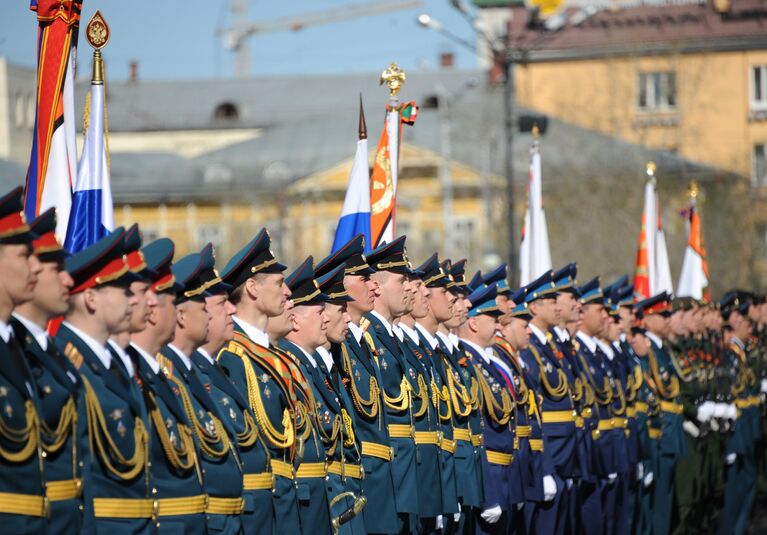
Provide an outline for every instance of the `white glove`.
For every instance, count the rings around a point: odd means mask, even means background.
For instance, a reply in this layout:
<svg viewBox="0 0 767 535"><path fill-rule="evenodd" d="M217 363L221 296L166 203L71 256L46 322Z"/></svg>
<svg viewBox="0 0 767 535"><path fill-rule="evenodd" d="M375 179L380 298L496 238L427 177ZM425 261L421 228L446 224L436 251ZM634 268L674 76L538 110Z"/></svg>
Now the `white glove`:
<svg viewBox="0 0 767 535"><path fill-rule="evenodd" d="M710 401L705 401L698 407L697 412L696 418L700 423L704 423L710 420L713 415L715 404Z"/></svg>
<svg viewBox="0 0 767 535"><path fill-rule="evenodd" d="M717 432L719 429L719 424L717 420L716 419L712 419L710 422L710 426L713 431Z"/></svg>
<svg viewBox="0 0 767 535"><path fill-rule="evenodd" d="M762 379L761 382L761 387L760 389L762 393L767 393L767 379Z"/></svg>
<svg viewBox="0 0 767 535"><path fill-rule="evenodd" d="M502 514L502 510L500 505L495 505L489 508L482 511L480 515L482 519L491 524L497 523L500 518Z"/></svg>
<svg viewBox="0 0 767 535"><path fill-rule="evenodd" d="M722 419L721 418L726 418L727 408L727 404L721 403L716 403L714 408L713 415L714 417Z"/></svg>
<svg viewBox="0 0 767 535"><path fill-rule="evenodd" d="M571 478L569 478L565 480L567 489L570 490L572 487L574 483L573 479Z"/></svg>
<svg viewBox="0 0 767 535"><path fill-rule="evenodd" d="M556 483L552 475L545 475L543 478L543 483L544 501L548 502L553 500L555 497L557 492Z"/></svg>
<svg viewBox="0 0 767 535"><path fill-rule="evenodd" d="M685 420L682 425L683 429L692 437L697 439L700 435L700 432L697 426L691 421Z"/></svg>
<svg viewBox="0 0 767 535"><path fill-rule="evenodd" d="M729 466L735 463L737 457L737 453L730 453L725 456L725 464Z"/></svg>
<svg viewBox="0 0 767 535"><path fill-rule="evenodd" d="M614 483L617 479L618 475L617 473L612 473L608 474L608 481L610 484Z"/></svg>
<svg viewBox="0 0 767 535"><path fill-rule="evenodd" d="M649 487L652 484L653 480L653 472L649 472L645 475L643 483L645 487Z"/></svg>
<svg viewBox="0 0 767 535"><path fill-rule="evenodd" d="M457 503L458 507L458 512L453 514L454 522L458 523L460 521L462 508L460 503L461 502Z"/></svg>
<svg viewBox="0 0 767 535"><path fill-rule="evenodd" d="M737 419L737 409L735 405L733 404L728 404L727 407L727 411L725 417L733 421Z"/></svg>
<svg viewBox="0 0 767 535"><path fill-rule="evenodd" d="M436 518L436 529L439 530L443 529L444 524L444 520L443 515L438 515Z"/></svg>
<svg viewBox="0 0 767 535"><path fill-rule="evenodd" d="M524 507L525 503L526 502L518 502L520 503L516 503L515 506L517 510L521 510Z"/></svg>
<svg viewBox="0 0 767 535"><path fill-rule="evenodd" d="M639 481L643 479L644 475L644 467L642 463L641 462L637 464L636 469L636 475L637 481Z"/></svg>

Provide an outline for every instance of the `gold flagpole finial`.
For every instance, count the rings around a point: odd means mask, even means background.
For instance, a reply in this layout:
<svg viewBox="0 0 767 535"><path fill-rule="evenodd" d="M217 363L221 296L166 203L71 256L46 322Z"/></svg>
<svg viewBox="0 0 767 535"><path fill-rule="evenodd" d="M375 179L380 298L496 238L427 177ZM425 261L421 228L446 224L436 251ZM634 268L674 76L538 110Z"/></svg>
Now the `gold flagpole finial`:
<svg viewBox="0 0 767 535"><path fill-rule="evenodd" d="M695 204L700 193L700 189L698 183L694 180L692 180L688 188L688 193L692 204Z"/></svg>
<svg viewBox="0 0 767 535"><path fill-rule="evenodd" d="M657 167L654 161L648 161L646 164L646 172L647 176L652 177L656 174L655 173Z"/></svg>
<svg viewBox="0 0 767 535"><path fill-rule="evenodd" d="M400 69L396 63L392 62L382 73L379 80L379 85L383 85L384 83L389 87L390 93L390 97L395 97L406 81L406 73Z"/></svg>
<svg viewBox="0 0 767 535"><path fill-rule="evenodd" d="M101 49L109 42L110 32L108 25L98 9L88 23L86 29L86 37L89 43L94 49L94 55L92 79L92 84L104 84L104 66L101 54Z"/></svg>

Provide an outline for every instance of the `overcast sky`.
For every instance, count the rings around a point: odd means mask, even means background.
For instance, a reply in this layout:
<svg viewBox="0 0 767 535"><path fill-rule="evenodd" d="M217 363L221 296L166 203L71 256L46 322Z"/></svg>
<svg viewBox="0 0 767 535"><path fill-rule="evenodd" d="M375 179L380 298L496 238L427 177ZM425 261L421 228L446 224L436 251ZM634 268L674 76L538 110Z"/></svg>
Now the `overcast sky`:
<svg viewBox="0 0 767 535"><path fill-rule="evenodd" d="M473 42L473 34L468 24L447 0L422 0L420 7L304 29L298 32L280 32L263 34L250 38L251 75L278 74L358 72L380 72L391 61L397 61L403 69L436 68L440 52L455 52L458 67L472 67L477 64L473 53L457 46L434 31L423 29L414 22L418 13L427 12L442 22L447 29ZM97 8L101 11L112 32L111 41L104 50L109 79L126 79L130 60L139 61L139 76L145 79L212 78L233 76L234 54L224 49L221 38L215 36L216 30L231 24L230 0L155 0L150 2L115 0L84 0L82 23L83 28ZM14 63L32 66L36 60L36 20L27 0L3 0L3 15L0 19L0 54ZM251 0L248 10L248 19L262 21L340 7L367 3L372 0ZM79 77L88 76L91 51L81 32Z"/></svg>

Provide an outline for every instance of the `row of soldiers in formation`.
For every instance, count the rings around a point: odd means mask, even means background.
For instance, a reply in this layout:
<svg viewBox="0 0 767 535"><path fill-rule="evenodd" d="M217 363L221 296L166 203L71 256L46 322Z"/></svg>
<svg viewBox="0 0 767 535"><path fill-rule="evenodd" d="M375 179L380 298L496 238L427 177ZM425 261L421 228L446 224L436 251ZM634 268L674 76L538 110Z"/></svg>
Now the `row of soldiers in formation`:
<svg viewBox="0 0 767 535"><path fill-rule="evenodd" d="M600 533L743 532L755 496L758 470L762 466L760 392L765 390L763 349L767 306L745 292L730 292L717 307L686 300L674 305L665 293L635 304L625 278L604 289L596 279L577 287L573 264L513 292L506 283L506 265L467 281L464 262L439 261L436 253L418 268L409 263L403 237L365 254L361 235L318 263L310 256L289 276L270 250L270 235L263 229L218 272L210 245L173 263L174 243L164 237L143 246L138 226L115 230L81 253L66 255L55 236L55 212L49 211L28 224L21 214L21 189L0 198L0 513L4 533L335 533ZM53 338L46 329L51 321L64 316Z"/></svg>

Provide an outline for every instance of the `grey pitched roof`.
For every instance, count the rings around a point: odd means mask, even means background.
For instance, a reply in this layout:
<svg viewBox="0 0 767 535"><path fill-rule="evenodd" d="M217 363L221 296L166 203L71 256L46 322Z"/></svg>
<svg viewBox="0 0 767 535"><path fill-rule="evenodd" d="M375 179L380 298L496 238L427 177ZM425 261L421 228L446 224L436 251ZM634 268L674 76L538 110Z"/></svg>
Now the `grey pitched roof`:
<svg viewBox="0 0 767 535"><path fill-rule="evenodd" d="M364 98L371 149L376 145L381 130L387 91L377 85L377 75L369 74L271 77L240 80L168 81L113 84L109 86L109 122L111 131L192 130L226 128L262 128L260 136L189 159L162 153L112 154L113 191L116 197L130 202L252 196L279 188L352 157L357 134L357 103L360 92ZM424 71L410 74L400 99L422 103L439 91L450 95L452 159L496 175L503 175L502 87L488 86L482 71ZM565 180L576 171L610 174L635 169L639 176L648 159L655 159L666 176L686 176L692 171L699 180L704 168L667 153L654 151L550 118L549 130L541 142L547 181ZM404 128L403 141L439 153L440 111L422 109L416 126ZM515 145L515 171L518 183L524 188L531 135L517 135ZM238 106L239 118L226 123L214 118L215 107L226 101Z"/></svg>

